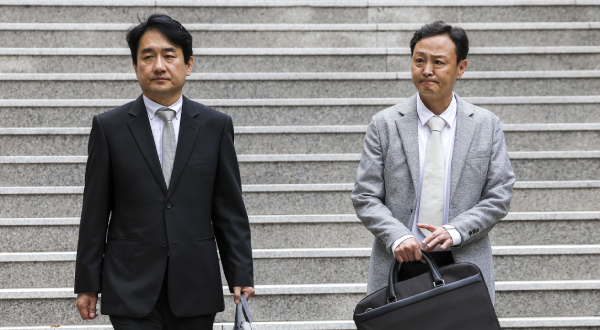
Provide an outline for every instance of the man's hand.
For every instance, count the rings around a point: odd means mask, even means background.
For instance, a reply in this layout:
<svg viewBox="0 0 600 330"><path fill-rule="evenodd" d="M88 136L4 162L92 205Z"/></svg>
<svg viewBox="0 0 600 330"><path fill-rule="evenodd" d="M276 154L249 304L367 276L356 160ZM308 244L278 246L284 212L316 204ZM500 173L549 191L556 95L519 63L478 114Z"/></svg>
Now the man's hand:
<svg viewBox="0 0 600 330"><path fill-rule="evenodd" d="M432 233L424 239L422 243L427 246L424 251L430 252L433 251L438 244L441 244L441 249L444 250L449 247L453 245L453 240L451 236L445 228L440 226L434 226L427 224L423 224L419 223L416 225L420 228L423 228L428 230Z"/></svg>
<svg viewBox="0 0 600 330"><path fill-rule="evenodd" d="M398 245L394 251L394 255L399 262L418 261L425 263L425 261L422 257L421 248L421 244L414 238L408 238Z"/></svg>
<svg viewBox="0 0 600 330"><path fill-rule="evenodd" d="M245 295L247 300L251 297L255 295L255 291L253 287L234 287L234 301L236 305L240 303L241 297L241 292L244 292Z"/></svg>
<svg viewBox="0 0 600 330"><path fill-rule="evenodd" d="M76 300L76 305L78 309L83 320L91 320L97 317L96 309L96 305L98 298L98 292L89 292L87 293L79 293Z"/></svg>

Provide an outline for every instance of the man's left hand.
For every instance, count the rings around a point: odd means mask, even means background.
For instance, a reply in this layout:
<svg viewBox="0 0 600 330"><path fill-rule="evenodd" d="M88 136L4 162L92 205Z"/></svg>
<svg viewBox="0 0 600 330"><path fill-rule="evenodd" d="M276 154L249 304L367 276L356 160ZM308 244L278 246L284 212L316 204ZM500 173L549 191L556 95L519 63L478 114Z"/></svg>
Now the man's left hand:
<svg viewBox="0 0 600 330"><path fill-rule="evenodd" d="M253 287L234 287L234 301L236 305L240 303L241 297L241 296L242 291L245 295L247 300L255 294L255 291Z"/></svg>
<svg viewBox="0 0 600 330"><path fill-rule="evenodd" d="M417 225L419 228L423 228L428 230L432 233L426 237L422 242L422 244L427 245L425 251L429 252L433 251L438 244L441 244L441 249L444 250L453 245L453 241L451 236L448 232L444 227L418 223Z"/></svg>

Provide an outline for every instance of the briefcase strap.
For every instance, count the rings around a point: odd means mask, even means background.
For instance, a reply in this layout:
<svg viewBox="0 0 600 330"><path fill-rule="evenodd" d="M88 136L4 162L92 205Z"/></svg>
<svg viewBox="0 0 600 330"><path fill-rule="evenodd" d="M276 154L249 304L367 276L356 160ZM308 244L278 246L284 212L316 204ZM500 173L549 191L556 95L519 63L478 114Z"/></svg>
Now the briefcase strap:
<svg viewBox="0 0 600 330"><path fill-rule="evenodd" d="M238 329L241 329L241 324L244 320L247 322L252 323L251 315L250 314L250 310L244 293L242 291L240 302L236 307L235 321L235 325L236 325Z"/></svg>
<svg viewBox="0 0 600 330"><path fill-rule="evenodd" d="M389 276L388 295L387 302L388 304L397 301L394 285L399 282L398 275L401 265L396 258L391 267ZM434 261L432 257L425 250L421 249L422 255L426 261L432 275L434 287L439 287L445 285L445 282L442 277L437 266Z"/></svg>

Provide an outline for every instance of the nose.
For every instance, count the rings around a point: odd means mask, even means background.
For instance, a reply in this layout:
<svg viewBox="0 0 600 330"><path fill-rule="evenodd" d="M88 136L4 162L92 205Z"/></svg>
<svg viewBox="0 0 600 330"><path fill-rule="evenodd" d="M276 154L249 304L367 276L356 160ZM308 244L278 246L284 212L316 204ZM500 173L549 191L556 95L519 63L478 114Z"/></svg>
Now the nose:
<svg viewBox="0 0 600 330"><path fill-rule="evenodd" d="M154 65L154 71L157 72L163 72L166 70L165 67L165 62L163 57L161 56L157 56Z"/></svg>
<svg viewBox="0 0 600 330"><path fill-rule="evenodd" d="M428 61L423 68L423 73L422 71L423 76L427 76L428 77L433 75L433 65L432 63Z"/></svg>

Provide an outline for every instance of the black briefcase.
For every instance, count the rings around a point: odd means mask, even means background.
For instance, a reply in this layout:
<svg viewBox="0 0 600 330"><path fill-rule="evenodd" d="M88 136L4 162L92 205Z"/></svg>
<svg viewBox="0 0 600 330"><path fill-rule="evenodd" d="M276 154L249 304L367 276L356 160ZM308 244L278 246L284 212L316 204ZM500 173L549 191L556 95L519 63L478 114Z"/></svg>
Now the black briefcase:
<svg viewBox="0 0 600 330"><path fill-rule="evenodd" d="M379 290L361 300L356 307L354 313L354 320L358 330L386 330L391 329L418 330L501 330L486 284L479 268L471 263L458 263L438 268L429 254L421 251L431 271L398 283L398 273L402 264L396 260L391 267L388 287Z"/></svg>

